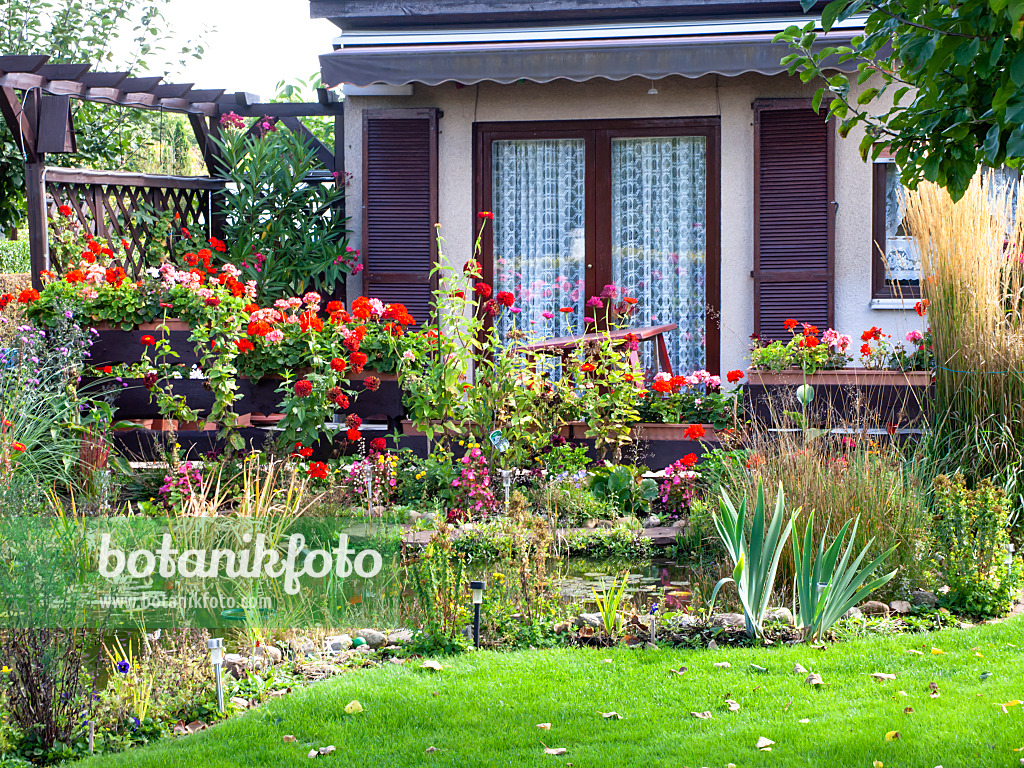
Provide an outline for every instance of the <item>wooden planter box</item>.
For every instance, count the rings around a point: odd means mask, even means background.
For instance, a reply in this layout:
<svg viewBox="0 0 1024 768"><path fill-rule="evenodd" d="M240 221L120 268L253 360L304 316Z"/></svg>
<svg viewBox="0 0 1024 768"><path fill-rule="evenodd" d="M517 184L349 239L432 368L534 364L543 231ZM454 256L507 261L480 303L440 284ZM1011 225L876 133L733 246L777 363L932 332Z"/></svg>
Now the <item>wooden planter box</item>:
<svg viewBox="0 0 1024 768"><path fill-rule="evenodd" d="M352 397L350 407L344 412L358 415L364 419L379 419L387 421L391 427L396 428L404 415L404 409L402 405L402 393L396 374L382 374L371 371L366 371L350 378L348 388L356 392L356 396ZM277 391L281 384L282 377L268 377L250 382L245 397L236 403L236 411L258 413L270 416L280 410L283 395ZM364 383L367 376L377 376L381 381L381 386L375 391L366 390Z"/></svg>
<svg viewBox="0 0 1024 768"><path fill-rule="evenodd" d="M157 404L151 401L151 393L141 379L125 379L124 383L128 385L116 393L114 400L114 417L119 420L157 419L161 417ZM206 388L206 381L199 379L186 379L182 378L162 382L163 387L169 385L173 394L184 396L189 407L195 409L201 418L210 415L214 401L214 394ZM96 379L83 377L82 387L93 385ZM248 382L240 381L239 385L244 397ZM236 402L236 413L246 412Z"/></svg>
<svg viewBox="0 0 1024 768"><path fill-rule="evenodd" d="M99 323L94 326L98 333L93 342L90 352L90 363L97 368L104 365L131 364L140 362L145 348L141 342L141 338L146 335L167 337L172 349L179 356L175 362L191 367L199 362L193 344L190 338L191 330L186 322L176 319L170 319L166 321L141 324L132 330L125 331L118 328L112 328L107 322ZM166 324L167 331L157 330Z"/></svg>
<svg viewBox="0 0 1024 768"><path fill-rule="evenodd" d="M778 410L801 410L795 398L796 388L806 383L814 388L816 396L807 410L812 421L819 425L846 420L855 421L861 426L885 427L889 425L908 427L920 421L925 414L925 407L932 384L931 371L901 371L848 368L836 370L821 371L807 375L797 369L776 372L747 370L747 382L743 388L743 404L746 417L771 423Z"/></svg>

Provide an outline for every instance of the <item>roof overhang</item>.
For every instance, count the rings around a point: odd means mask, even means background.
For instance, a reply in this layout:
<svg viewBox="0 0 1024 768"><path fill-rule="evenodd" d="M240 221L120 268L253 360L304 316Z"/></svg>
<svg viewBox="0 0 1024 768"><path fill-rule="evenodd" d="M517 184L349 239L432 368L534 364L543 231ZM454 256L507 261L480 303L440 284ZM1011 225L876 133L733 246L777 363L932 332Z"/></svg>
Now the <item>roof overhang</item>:
<svg viewBox="0 0 1024 768"><path fill-rule="evenodd" d="M563 79L581 82L594 79L622 80L637 76L655 80L674 75L693 78L711 74L735 76L747 73L774 75L788 71L779 61L791 51L787 44L771 42L777 32L786 27L778 19L775 24L723 25L699 25L590 29L544 36L536 28L522 34L480 32L452 34L443 30L421 35L345 35L337 41L344 46L320 57L322 81L330 87L345 84L363 86L375 84L402 85L413 83L437 85L448 81L467 84L489 81L506 84L526 80L540 83ZM819 38L817 46L842 45L862 31L859 24L837 29ZM837 61L834 68L854 70L856 64L840 65Z"/></svg>

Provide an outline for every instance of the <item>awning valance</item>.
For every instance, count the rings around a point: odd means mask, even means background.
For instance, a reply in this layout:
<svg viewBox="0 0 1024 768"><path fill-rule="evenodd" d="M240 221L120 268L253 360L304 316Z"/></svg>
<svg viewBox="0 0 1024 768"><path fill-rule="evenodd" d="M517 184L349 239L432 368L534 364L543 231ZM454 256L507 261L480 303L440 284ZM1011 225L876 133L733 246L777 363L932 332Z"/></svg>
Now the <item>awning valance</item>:
<svg viewBox="0 0 1024 768"><path fill-rule="evenodd" d="M415 83L434 85L450 81L466 84L488 81L508 84L521 80L543 82L564 79L580 82L597 78L621 80L636 76L657 80L672 75L694 78L709 74L734 76L746 73L779 74L788 69L779 63L791 50L786 43L772 43L773 34L734 35L571 41L544 41L431 45L388 45L347 47L320 56L322 81L330 87L345 84L363 86L375 84L400 85ZM829 35L828 45L847 43L854 32ZM835 68L854 71L853 63Z"/></svg>

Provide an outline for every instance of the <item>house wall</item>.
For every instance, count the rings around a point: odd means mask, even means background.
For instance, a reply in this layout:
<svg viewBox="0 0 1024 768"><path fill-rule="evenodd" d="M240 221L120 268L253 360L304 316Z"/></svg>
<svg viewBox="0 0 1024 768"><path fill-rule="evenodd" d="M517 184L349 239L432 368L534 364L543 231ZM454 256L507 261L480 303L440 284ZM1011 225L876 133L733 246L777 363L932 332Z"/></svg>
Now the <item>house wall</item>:
<svg viewBox="0 0 1024 768"><path fill-rule="evenodd" d="M348 97L345 112L345 168L359 178L362 165L362 109L436 107L444 112L439 124L439 217L449 260L462 265L471 255L476 224L473 196L473 122L721 116L721 371L747 367L750 335L753 331L753 144L754 139L752 102L757 98L809 97L816 88L794 77L751 75L732 78L710 75L694 80L674 76L657 82L658 95L647 95L652 82L638 78L617 82L605 81L501 84L487 83L459 88L451 83L435 87L416 86L411 97ZM837 214L835 277L835 328L858 339L862 330L879 325L897 341L911 328L920 328L919 318L911 311L871 308L871 167L859 158L860 133L856 131L846 140L837 140L835 163ZM348 210L352 212L353 241L361 243L361 186L355 182L348 190Z"/></svg>

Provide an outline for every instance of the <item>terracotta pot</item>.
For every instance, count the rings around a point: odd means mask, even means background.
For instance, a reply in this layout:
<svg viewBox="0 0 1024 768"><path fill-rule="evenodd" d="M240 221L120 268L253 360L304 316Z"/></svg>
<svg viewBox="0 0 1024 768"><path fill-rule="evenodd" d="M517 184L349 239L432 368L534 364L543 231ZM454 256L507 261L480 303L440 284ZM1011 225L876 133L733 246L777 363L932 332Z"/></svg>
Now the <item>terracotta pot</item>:
<svg viewBox="0 0 1024 768"><path fill-rule="evenodd" d="M259 413L249 413L250 425L254 427L270 427L275 426L281 422L284 418L286 414L280 413L265 414Z"/></svg>
<svg viewBox="0 0 1024 768"><path fill-rule="evenodd" d="M685 434L692 424L678 423L638 423L632 427L631 434L636 437L648 440L669 441L680 441L695 440ZM705 442L718 442L719 438L714 426L709 424L701 424L706 433L699 440Z"/></svg>

